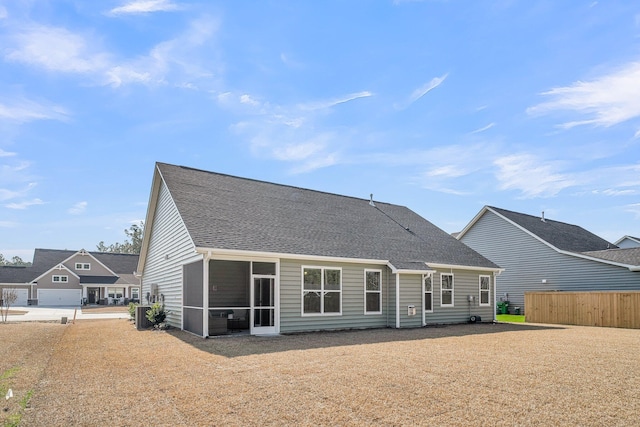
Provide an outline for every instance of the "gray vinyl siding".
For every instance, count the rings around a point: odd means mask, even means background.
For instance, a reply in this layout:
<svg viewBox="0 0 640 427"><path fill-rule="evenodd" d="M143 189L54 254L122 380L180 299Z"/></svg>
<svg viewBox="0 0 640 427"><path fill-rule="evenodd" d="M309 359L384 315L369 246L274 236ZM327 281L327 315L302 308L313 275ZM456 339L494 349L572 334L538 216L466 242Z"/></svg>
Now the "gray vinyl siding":
<svg viewBox="0 0 640 427"><path fill-rule="evenodd" d="M492 321L494 318L493 298L494 294L493 283L493 275L490 273L472 270L460 270L456 269L452 270L437 270L433 277L433 313L425 313L425 320L426 324L436 324L459 323L468 321L470 315L479 315L483 322ZM441 306L441 273L449 274L453 272L454 280L454 306ZM490 301L490 306L480 306L479 303L480 292L479 287L479 275L489 275L491 284ZM468 299L469 294L474 297L474 301L470 303Z"/></svg>
<svg viewBox="0 0 640 427"><path fill-rule="evenodd" d="M405 328L418 327L422 326L422 309L423 305L422 290L422 275L414 274L400 274L400 327ZM416 313L413 317L408 315L408 305L414 305L416 309Z"/></svg>
<svg viewBox="0 0 640 427"><path fill-rule="evenodd" d="M280 329L282 333L303 331L387 327L388 317L388 291L391 274L387 266L343 263L331 263L312 261L289 260L283 259L280 263ZM342 269L342 315L302 316L302 266L340 268ZM382 314L364 314L364 269L373 269L382 270Z"/></svg>
<svg viewBox="0 0 640 427"><path fill-rule="evenodd" d="M36 289L76 289L81 288L78 278L68 271L66 270L53 270L38 280L37 284ZM53 282L53 276L68 276L68 282Z"/></svg>
<svg viewBox="0 0 640 427"><path fill-rule="evenodd" d="M173 326L181 328L182 302L182 265L203 259L202 255L196 253L193 243L165 184L162 182L160 187L156 210L152 226L147 255L143 272L141 302L146 303L146 295L152 283L158 284L158 292L164 295L165 306L168 311L167 321Z"/></svg>
<svg viewBox="0 0 640 427"><path fill-rule="evenodd" d="M491 212L487 211L462 237L461 241L469 246L506 270L497 279L498 299L509 299L510 307L518 306L524 311L524 292L529 291L578 291L601 290L640 290L640 272L630 272L627 268L614 266L600 262L560 253L522 230ZM547 283L543 284L544 279Z"/></svg>
<svg viewBox="0 0 640 427"><path fill-rule="evenodd" d="M115 275L106 268L98 261L90 256L76 255L63 264L76 274L82 276L107 276L112 277ZM90 264L90 270L75 270L75 264L77 263Z"/></svg>

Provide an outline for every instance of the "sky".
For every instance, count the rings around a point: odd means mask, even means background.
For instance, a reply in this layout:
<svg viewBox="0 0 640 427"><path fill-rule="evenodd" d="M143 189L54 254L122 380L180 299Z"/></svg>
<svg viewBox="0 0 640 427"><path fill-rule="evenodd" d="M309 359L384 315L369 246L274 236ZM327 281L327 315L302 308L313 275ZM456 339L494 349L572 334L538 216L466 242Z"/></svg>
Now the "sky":
<svg viewBox="0 0 640 427"><path fill-rule="evenodd" d="M0 254L31 260L35 248L94 250L101 240L108 244L125 241L124 230L145 219L155 161L306 188L406 206L449 233L460 231L486 205L576 224L612 242L625 235L640 236L640 5L637 1L427 0L265 0L261 1L113 0L0 0Z"/></svg>

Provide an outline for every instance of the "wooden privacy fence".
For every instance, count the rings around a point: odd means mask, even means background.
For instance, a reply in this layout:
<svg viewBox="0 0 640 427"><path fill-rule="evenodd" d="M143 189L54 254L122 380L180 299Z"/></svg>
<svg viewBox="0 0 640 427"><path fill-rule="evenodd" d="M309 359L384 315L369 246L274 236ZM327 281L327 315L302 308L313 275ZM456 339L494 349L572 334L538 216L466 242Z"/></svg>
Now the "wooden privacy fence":
<svg viewBox="0 0 640 427"><path fill-rule="evenodd" d="M640 291L608 291L604 292L525 292L525 313L527 322L538 323L577 325L628 328L640 329Z"/></svg>

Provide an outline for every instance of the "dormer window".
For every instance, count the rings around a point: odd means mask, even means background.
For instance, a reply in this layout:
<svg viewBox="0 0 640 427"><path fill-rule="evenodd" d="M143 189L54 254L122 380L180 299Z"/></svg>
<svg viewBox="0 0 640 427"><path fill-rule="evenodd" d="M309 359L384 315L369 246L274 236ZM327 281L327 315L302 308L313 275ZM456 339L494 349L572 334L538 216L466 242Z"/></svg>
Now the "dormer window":
<svg viewBox="0 0 640 427"><path fill-rule="evenodd" d="M90 263L75 263L75 269L78 270L90 270Z"/></svg>
<svg viewBox="0 0 640 427"><path fill-rule="evenodd" d="M52 282L55 283L67 283L68 281L68 276L66 275L53 275L52 278Z"/></svg>

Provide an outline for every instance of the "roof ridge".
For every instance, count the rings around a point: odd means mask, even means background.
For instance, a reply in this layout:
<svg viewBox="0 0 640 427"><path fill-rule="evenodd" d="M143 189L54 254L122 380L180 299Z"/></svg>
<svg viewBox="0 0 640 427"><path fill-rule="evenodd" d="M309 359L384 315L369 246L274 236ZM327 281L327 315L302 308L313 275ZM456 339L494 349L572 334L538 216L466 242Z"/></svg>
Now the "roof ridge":
<svg viewBox="0 0 640 427"><path fill-rule="evenodd" d="M497 207L493 206L488 206L489 208L500 211L512 213L525 216L536 219L542 219L541 215L535 215L516 211ZM553 222L581 228L588 231L579 225L570 223L568 222L550 219L545 216L544 219L545 222Z"/></svg>
<svg viewBox="0 0 640 427"><path fill-rule="evenodd" d="M362 201L369 203L369 199L324 191L287 184L283 184L254 178L250 178L224 173L206 170L192 167L161 162L156 162L157 165L163 165L199 172L225 177L232 178L244 181L249 181L257 183L266 184L280 187L284 187L298 190L317 193ZM406 206L382 201L374 200L375 203L379 203L391 206L401 207L406 209L410 209Z"/></svg>

